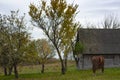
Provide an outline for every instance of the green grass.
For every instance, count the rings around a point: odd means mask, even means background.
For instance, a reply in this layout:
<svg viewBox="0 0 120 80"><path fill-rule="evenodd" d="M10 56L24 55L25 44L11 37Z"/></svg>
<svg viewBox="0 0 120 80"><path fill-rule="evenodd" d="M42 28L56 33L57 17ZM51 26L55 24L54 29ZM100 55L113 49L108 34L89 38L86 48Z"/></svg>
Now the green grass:
<svg viewBox="0 0 120 80"><path fill-rule="evenodd" d="M45 73L43 74L40 73L40 67L39 65L35 66L28 66L20 67L19 70L19 79L16 79L19 80L120 80L120 68L109 68L105 69L105 71L102 75L98 70L96 76L93 75L92 70L76 70L76 69L73 64L69 65L67 73L65 75L61 75L60 70L60 66L57 65L59 64L48 64L50 65L46 65ZM3 74L0 74L0 80L16 80L14 77L14 75L8 76L3 76Z"/></svg>

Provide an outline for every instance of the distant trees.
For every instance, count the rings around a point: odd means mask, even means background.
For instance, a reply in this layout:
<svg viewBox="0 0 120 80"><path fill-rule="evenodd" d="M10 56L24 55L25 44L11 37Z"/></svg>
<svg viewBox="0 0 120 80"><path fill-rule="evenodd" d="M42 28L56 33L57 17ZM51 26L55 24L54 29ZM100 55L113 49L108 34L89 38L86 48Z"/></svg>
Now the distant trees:
<svg viewBox="0 0 120 80"><path fill-rule="evenodd" d="M38 58L39 63L40 62L42 69L41 68L41 73L44 73L44 68L45 64L47 61L48 60L51 58L53 58L55 56L55 52L53 46L45 39L39 39L35 41L35 47L37 52Z"/></svg>
<svg viewBox="0 0 120 80"><path fill-rule="evenodd" d="M114 14L108 14L104 16L102 20L102 21L99 22L99 24L91 23L93 24L89 23L85 23L87 24L81 26L82 28L93 29L119 29L120 27L120 19L119 18L120 16L118 16Z"/></svg>
<svg viewBox="0 0 120 80"><path fill-rule="evenodd" d="M114 15L109 15L105 17L102 23L102 27L105 29L116 29L120 28L120 21L118 17Z"/></svg>
<svg viewBox="0 0 120 80"><path fill-rule="evenodd" d="M79 27L78 23L75 22L75 17L77 13L76 10L77 12L78 5L70 4L68 5L65 0L50 0L50 5L48 2L46 5L46 2L42 0L41 3L42 4L37 5L40 7L36 7L36 5L32 4L28 7L30 8L29 14L31 17L33 25L36 25L34 26L38 27L43 30L43 31L50 41L51 41L55 48L59 57L61 64L61 73L64 74L65 74L66 70L67 54L68 56L69 51L71 48L71 41L74 37L77 31L78 25ZM62 53L64 53L64 56L62 56Z"/></svg>

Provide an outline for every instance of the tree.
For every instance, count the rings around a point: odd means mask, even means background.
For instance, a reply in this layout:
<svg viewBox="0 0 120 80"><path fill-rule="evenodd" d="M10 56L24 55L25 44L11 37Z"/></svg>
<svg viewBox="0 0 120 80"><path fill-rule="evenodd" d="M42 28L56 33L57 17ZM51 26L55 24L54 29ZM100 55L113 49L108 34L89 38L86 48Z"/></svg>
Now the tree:
<svg viewBox="0 0 120 80"><path fill-rule="evenodd" d="M7 54L9 53L8 48L7 46L9 45L5 44L3 45L0 45L1 46L2 46L1 49L2 49L0 55L0 63L4 70L4 74L5 76L8 75L7 69L9 62L9 56Z"/></svg>
<svg viewBox="0 0 120 80"><path fill-rule="evenodd" d="M11 42L12 42L11 46L13 49L12 54L13 58L12 56L13 65L15 76L17 79L18 77L17 65L22 61L23 57L25 54L25 50L27 43L28 42L30 37L29 36L29 32L28 34L26 26L24 22L24 17L26 16L19 17L18 14L18 10L17 12L13 11L12 12L11 17L8 18L8 20L11 24L10 25L12 29L11 30ZM14 43L13 41L14 39Z"/></svg>
<svg viewBox="0 0 120 80"><path fill-rule="evenodd" d="M9 33L8 35L8 27L4 26L6 25L6 16L4 15L3 17L0 13L0 63L4 70L4 75L8 75L7 67L9 66L10 62L9 63L10 59L10 58L8 54L9 54L9 48L8 39L9 35L8 37Z"/></svg>
<svg viewBox="0 0 120 80"><path fill-rule="evenodd" d="M80 66L79 65L78 62L79 64L79 59L81 54L83 53L84 49L84 44L78 40L77 40L73 42L71 42L71 43L73 55L73 57L76 63L76 67ZM78 35L77 34L77 36L78 36Z"/></svg>
<svg viewBox="0 0 120 80"><path fill-rule="evenodd" d="M77 31L78 23L75 22L75 17L77 13L76 10L77 12L78 5L68 4L67 4L65 0L52 0L49 2L51 3L47 5L45 1L42 0L41 3L42 4L37 5L40 7L37 7L33 4L32 4L28 7L30 8L29 15L31 16L32 20L32 24L35 26L40 27L38 28L42 29L46 36L47 36L54 46L56 50L60 60L61 64L61 70L62 74L65 74L66 69L65 64L65 60L67 59L65 59L71 47L70 43L72 38L73 38L75 34ZM61 56L62 52L64 53L64 57Z"/></svg>
<svg viewBox="0 0 120 80"><path fill-rule="evenodd" d="M84 44L81 42L76 42L74 49L74 57L76 58L75 62L76 60L76 66L78 67L79 58L82 53L83 53L84 49Z"/></svg>
<svg viewBox="0 0 120 80"><path fill-rule="evenodd" d="M25 51L25 53L28 53L26 54L25 54L23 60L24 58L24 62L22 63L36 63L37 62L38 64L38 58L37 51L35 47L35 40L30 40L27 44Z"/></svg>
<svg viewBox="0 0 120 80"><path fill-rule="evenodd" d="M116 29L120 28L120 21L119 21L117 16L113 15L109 15L105 17L102 23L103 28L106 29Z"/></svg>
<svg viewBox="0 0 120 80"><path fill-rule="evenodd" d="M39 40L35 41L35 45L38 56L38 60L41 64L42 66L41 73L44 73L44 66L47 60L55 56L55 54L53 46L45 39L37 39Z"/></svg>
<svg viewBox="0 0 120 80"><path fill-rule="evenodd" d="M10 53L6 53L8 57L9 56L8 60L9 58L9 63L7 64L9 64L8 68L9 66L11 71L13 67L15 75L16 78L18 78L18 72L17 67L19 63L23 61L23 57L25 54L25 50L27 43L28 41L29 43L29 33L27 31L26 24L23 22L25 22L24 19L25 16L19 16L18 13L20 11L11 11L11 15L4 15L2 21L3 21L5 22L1 24L3 24L2 29L5 28L6 28L7 31L3 33L7 34L3 36L5 37L3 37L4 39L2 40L7 42L2 44L7 44L8 50L9 50L8 52ZM5 52L4 48L5 49L4 47L3 52ZM4 59L6 59L5 57Z"/></svg>

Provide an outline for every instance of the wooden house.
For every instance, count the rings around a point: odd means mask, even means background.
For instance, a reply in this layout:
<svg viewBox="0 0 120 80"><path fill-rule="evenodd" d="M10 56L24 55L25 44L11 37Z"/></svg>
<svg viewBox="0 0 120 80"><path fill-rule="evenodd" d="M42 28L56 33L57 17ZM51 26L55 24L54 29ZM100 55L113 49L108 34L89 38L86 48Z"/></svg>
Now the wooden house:
<svg viewBox="0 0 120 80"><path fill-rule="evenodd" d="M91 59L92 56L97 55L103 55L105 58L105 67L120 67L120 29L79 29L77 37L77 41L79 41L83 43L84 47L83 53L80 56L79 64L78 68L81 69L85 69L92 68Z"/></svg>

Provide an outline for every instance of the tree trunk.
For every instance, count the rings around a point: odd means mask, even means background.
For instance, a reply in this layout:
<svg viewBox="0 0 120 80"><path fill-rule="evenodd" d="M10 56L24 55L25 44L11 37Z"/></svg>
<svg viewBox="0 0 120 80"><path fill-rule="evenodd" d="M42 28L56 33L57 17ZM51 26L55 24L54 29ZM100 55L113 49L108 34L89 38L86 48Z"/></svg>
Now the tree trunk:
<svg viewBox="0 0 120 80"><path fill-rule="evenodd" d="M14 70L15 78L18 78L18 75L17 66L18 65L14 64Z"/></svg>
<svg viewBox="0 0 120 80"><path fill-rule="evenodd" d="M65 74L65 64L60 54L60 52L58 48L56 47L57 52L61 63L61 73L64 74Z"/></svg>
<svg viewBox="0 0 120 80"><path fill-rule="evenodd" d="M75 54L73 50L73 55L76 65L77 69L79 66L78 61L79 63L79 58L74 56L76 55Z"/></svg>
<svg viewBox="0 0 120 80"><path fill-rule="evenodd" d="M9 69L9 74L7 75L11 75L12 73L13 66L10 66Z"/></svg>
<svg viewBox="0 0 120 80"><path fill-rule="evenodd" d="M65 64L61 56L60 52L58 48L55 44L53 41L53 43L57 51L61 64L61 74L65 74L66 70L65 72Z"/></svg>
<svg viewBox="0 0 120 80"><path fill-rule="evenodd" d="M4 71L4 75L7 76L7 68L5 67L3 67Z"/></svg>
<svg viewBox="0 0 120 80"><path fill-rule="evenodd" d="M66 70L65 65L63 60L61 63L61 73L64 74L65 74Z"/></svg>
<svg viewBox="0 0 120 80"><path fill-rule="evenodd" d="M76 67L78 70L79 68L79 58L77 59L78 58L75 59Z"/></svg>
<svg viewBox="0 0 120 80"><path fill-rule="evenodd" d="M65 57L65 71L67 71L67 57Z"/></svg>
<svg viewBox="0 0 120 80"><path fill-rule="evenodd" d="M44 64L42 64L41 74L42 73L44 73Z"/></svg>

